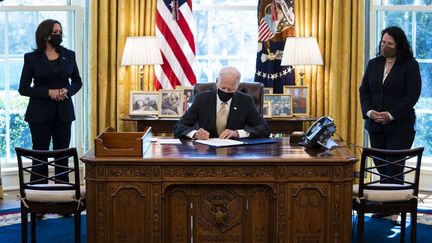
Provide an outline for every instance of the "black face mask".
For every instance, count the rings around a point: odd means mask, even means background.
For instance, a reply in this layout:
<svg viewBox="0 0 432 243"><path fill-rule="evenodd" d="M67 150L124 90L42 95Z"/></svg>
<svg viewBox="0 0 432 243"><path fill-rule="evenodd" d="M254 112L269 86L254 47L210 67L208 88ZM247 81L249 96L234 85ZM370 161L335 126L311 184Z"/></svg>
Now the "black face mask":
<svg viewBox="0 0 432 243"><path fill-rule="evenodd" d="M58 34L52 34L50 40L47 41L52 45L52 46L56 48L60 46L60 44L62 41L62 35Z"/></svg>
<svg viewBox="0 0 432 243"><path fill-rule="evenodd" d="M229 93L225 92L220 89L218 89L218 94L219 98L222 102L226 102L232 98L234 94L235 93Z"/></svg>
<svg viewBox="0 0 432 243"><path fill-rule="evenodd" d="M387 46L385 46L381 48L381 52L385 58L390 57L390 58L395 57L397 53L396 48L392 48Z"/></svg>

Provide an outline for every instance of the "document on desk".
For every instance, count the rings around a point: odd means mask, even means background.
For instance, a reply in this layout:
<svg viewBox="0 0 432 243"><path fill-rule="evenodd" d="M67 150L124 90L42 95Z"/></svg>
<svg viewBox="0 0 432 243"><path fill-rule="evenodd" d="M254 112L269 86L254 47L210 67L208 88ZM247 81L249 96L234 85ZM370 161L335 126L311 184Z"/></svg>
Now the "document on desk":
<svg viewBox="0 0 432 243"><path fill-rule="evenodd" d="M215 147L219 147L232 146L240 145L244 144L244 142L236 140L228 139L210 138L212 139L204 140L195 140L194 142L211 146Z"/></svg>
<svg viewBox="0 0 432 243"><path fill-rule="evenodd" d="M182 144L180 140L181 139L159 139L159 144L175 144L173 145L178 144Z"/></svg>

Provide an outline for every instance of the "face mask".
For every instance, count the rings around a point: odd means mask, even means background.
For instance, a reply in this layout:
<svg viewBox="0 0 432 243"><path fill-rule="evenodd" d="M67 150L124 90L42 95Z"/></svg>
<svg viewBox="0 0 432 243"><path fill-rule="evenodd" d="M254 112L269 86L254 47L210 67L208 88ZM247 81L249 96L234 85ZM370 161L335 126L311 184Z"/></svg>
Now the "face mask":
<svg viewBox="0 0 432 243"><path fill-rule="evenodd" d="M58 47L62 41L62 35L56 34L52 34L50 40L47 41L54 47Z"/></svg>
<svg viewBox="0 0 432 243"><path fill-rule="evenodd" d="M235 93L229 93L225 92L220 89L218 89L218 94L219 98L222 102L226 102L232 98L234 94Z"/></svg>
<svg viewBox="0 0 432 243"><path fill-rule="evenodd" d="M383 56L387 58L388 57L395 57L396 55L396 48L392 48L387 46L385 46L381 48L381 52Z"/></svg>

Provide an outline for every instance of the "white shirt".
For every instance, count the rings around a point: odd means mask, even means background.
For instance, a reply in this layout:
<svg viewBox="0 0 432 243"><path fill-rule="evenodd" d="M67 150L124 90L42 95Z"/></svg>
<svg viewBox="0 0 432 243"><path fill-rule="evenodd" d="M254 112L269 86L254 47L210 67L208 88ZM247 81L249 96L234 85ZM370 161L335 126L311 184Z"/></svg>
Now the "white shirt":
<svg viewBox="0 0 432 243"><path fill-rule="evenodd" d="M244 138L249 137L250 133L246 131L243 129L238 129L240 130L235 130L238 132L239 136L239 138ZM216 108L216 112L219 110L223 102L222 102L217 94L216 95L216 104L217 104ZM187 138L188 137L193 139L194 136L197 131L198 130L192 130L187 134ZM225 102L228 110L230 110L230 104L231 106L232 97L231 99L226 102Z"/></svg>

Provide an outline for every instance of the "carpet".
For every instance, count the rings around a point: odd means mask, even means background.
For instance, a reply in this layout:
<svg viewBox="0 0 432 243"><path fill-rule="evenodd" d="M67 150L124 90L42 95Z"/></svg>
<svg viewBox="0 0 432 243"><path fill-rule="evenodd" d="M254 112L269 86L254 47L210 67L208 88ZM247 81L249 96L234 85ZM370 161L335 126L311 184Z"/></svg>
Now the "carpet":
<svg viewBox="0 0 432 243"><path fill-rule="evenodd" d="M73 242L73 217L64 218L57 215L47 215L44 219L37 222L37 230L36 232L37 242L53 242L66 243ZM388 218L378 219L365 216L365 230L364 232L365 242L372 243L399 242L400 236L400 226L394 226ZM20 216L19 209L0 210L0 242L15 243L21 242L21 235ZM432 242L432 225L424 224L432 221L431 211L423 211L418 216L420 222L417 226L417 242L420 243ZM86 243L86 215L82 214L81 241ZM356 215L353 218L353 242L357 242L357 226ZM409 222L407 222L408 227L406 231L407 242L409 242L410 230ZM422 221L422 218L427 219Z"/></svg>
<svg viewBox="0 0 432 243"><path fill-rule="evenodd" d="M54 214L47 214L42 220L38 220L36 224L36 241L41 243L48 242L69 243L74 242L74 217L64 217ZM21 243L21 221L19 209L9 209L0 211L0 242L5 243ZM81 217L81 242L86 242L86 216L84 213ZM30 241L30 222L28 225L29 243Z"/></svg>
<svg viewBox="0 0 432 243"><path fill-rule="evenodd" d="M394 226L389 218L372 218L369 216L365 216L364 241L370 243L385 243L400 242L400 226ZM429 233L432 232L432 215L425 213L419 213L417 219L418 217L417 230L417 243L427 243L432 242L432 234ZM353 218L353 232L352 243L357 242L357 218L356 214ZM407 215L406 241L406 242L410 242L410 234L411 228L409 218Z"/></svg>

